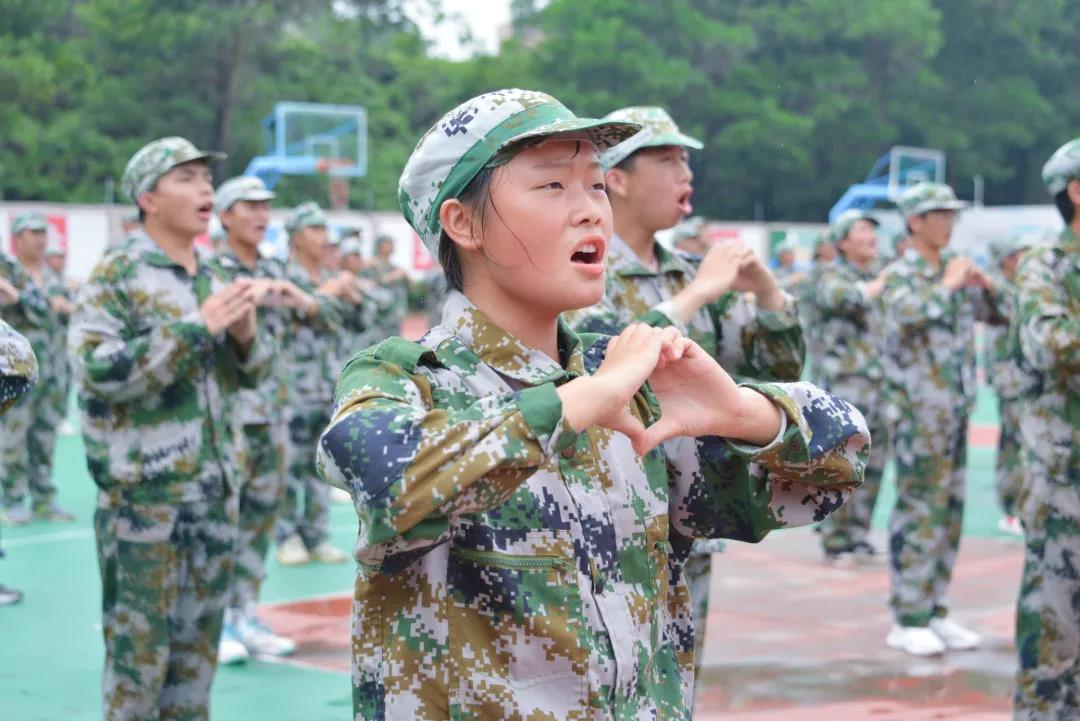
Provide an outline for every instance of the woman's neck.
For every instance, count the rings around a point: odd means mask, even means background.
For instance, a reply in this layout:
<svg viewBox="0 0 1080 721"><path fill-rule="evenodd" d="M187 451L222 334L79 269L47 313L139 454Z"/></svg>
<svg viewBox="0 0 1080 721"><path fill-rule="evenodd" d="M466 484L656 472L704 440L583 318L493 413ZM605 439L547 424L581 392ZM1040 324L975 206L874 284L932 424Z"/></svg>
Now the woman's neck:
<svg viewBox="0 0 1080 721"><path fill-rule="evenodd" d="M475 283L466 286L465 294L476 307L495 324L512 335L528 347L541 351L557 363L562 364L558 348L558 312L553 313L524 302L519 298L511 296L487 283Z"/></svg>

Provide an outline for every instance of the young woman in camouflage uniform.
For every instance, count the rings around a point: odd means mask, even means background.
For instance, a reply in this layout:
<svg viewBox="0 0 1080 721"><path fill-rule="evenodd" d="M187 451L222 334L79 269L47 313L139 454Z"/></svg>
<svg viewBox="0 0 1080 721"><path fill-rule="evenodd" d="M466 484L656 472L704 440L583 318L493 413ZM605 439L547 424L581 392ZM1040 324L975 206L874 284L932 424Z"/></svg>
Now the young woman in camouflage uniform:
<svg viewBox="0 0 1080 721"><path fill-rule="evenodd" d="M572 332L559 313L599 301L613 224L597 152L634 133L635 124L581 119L544 93L504 89L475 98L454 109L423 137L402 174L399 196L405 216L445 267L451 290L441 323L417 344L392 338L352 359L339 380L333 419L320 441L319 464L324 478L352 493L359 519L353 630L354 718L359 719L689 718L693 678L692 618L681 566L695 536L757 540L774 528L821 520L860 482L869 439L857 410L806 384L738 386L702 348L676 331L634 324L615 338Z"/></svg>

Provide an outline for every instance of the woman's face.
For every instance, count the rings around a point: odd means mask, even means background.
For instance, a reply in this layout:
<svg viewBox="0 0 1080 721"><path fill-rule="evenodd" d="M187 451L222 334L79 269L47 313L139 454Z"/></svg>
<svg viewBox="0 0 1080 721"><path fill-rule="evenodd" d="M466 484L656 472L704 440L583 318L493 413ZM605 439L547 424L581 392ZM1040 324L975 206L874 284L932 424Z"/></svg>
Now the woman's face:
<svg viewBox="0 0 1080 721"><path fill-rule="evenodd" d="M481 286L492 289L497 297L514 301L532 312L541 311L552 314L596 304L604 294L605 260L612 232L612 217L596 148L589 141L557 139L524 149L493 173L483 212L475 232L476 248L459 249L467 293L478 274L486 274Z"/></svg>

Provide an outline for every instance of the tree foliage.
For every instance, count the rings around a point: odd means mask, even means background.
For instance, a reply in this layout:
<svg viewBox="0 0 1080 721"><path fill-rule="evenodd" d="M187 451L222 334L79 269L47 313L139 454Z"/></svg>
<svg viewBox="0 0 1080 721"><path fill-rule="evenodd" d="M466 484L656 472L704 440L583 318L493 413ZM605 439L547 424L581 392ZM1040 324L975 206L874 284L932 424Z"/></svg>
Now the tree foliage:
<svg viewBox="0 0 1080 721"><path fill-rule="evenodd" d="M426 43L405 12L408 0L0 0L0 198L99 202L133 150L153 137L175 133L230 153L217 175L237 174L263 148L259 122L279 99L361 104L369 115L369 177L351 185L353 206L394 209L398 174L419 135L448 107L474 94L506 85L547 90L579 113L602 114L629 104L660 104L707 147L693 156L699 211L714 217L820 220L834 200L892 145L924 145L947 151L950 181L969 196L972 176L985 176L989 203L1043 202L1038 170L1051 151L1080 128L1080 96L1072 90L1080 52L1079 0L891 0L877 4L851 0L551 0L512 0L514 33L497 57L479 55L461 63L428 57ZM310 197L325 201L325 179L287 177L280 186L283 204ZM428 0L428 10L438 16L438 0Z"/></svg>

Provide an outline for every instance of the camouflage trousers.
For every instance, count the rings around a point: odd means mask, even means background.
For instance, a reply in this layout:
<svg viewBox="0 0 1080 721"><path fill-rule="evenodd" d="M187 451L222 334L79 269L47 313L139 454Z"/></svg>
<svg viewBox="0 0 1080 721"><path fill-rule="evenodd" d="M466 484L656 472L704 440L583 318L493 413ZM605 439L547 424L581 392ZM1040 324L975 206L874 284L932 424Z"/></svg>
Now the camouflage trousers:
<svg viewBox="0 0 1080 721"><path fill-rule="evenodd" d="M995 484L999 502L1004 514L1010 516L1017 515L1017 502L1024 480L1024 466L1020 432L1021 414L1019 400L999 399L1000 432L995 465Z"/></svg>
<svg viewBox="0 0 1080 721"><path fill-rule="evenodd" d="M897 481L897 499L889 523L891 599L890 604L897 623L904 626L927 626L933 617L946 617L948 610L946 597L961 536L964 509L968 415L946 407L909 406L900 407L894 438Z"/></svg>
<svg viewBox="0 0 1080 721"><path fill-rule="evenodd" d="M58 425L63 418L57 414L60 385L53 379L44 378L0 421L3 449L3 462L0 468L4 506L10 508L23 506L29 493L34 508L45 508L51 504L57 490L52 481L52 466Z"/></svg>
<svg viewBox="0 0 1080 721"><path fill-rule="evenodd" d="M823 548L827 550L842 550L850 548L853 544L866 541L889 453L889 433L882 404L878 399L878 390L870 379L859 377L847 377L828 383L826 387L829 391L853 404L863 414L872 438L872 444L863 484L855 490L843 506L825 519L819 526Z"/></svg>
<svg viewBox="0 0 1080 721"><path fill-rule="evenodd" d="M1080 450L1073 448L1072 472L1054 476L1030 449L1026 449L1027 469L1023 494L1018 505L1025 530L1025 562L1018 603L1016 626L1016 644L1019 660L1014 701L1015 721L1080 721L1080 469Z"/></svg>
<svg viewBox="0 0 1080 721"><path fill-rule="evenodd" d="M329 422L329 401L326 406L315 409L299 409L292 412L289 422L287 457L289 470L283 499L279 511L275 534L276 542L280 543L290 536L299 535L308 549L312 549L329 537L329 486L318 476L315 463L316 445L321 434Z"/></svg>
<svg viewBox="0 0 1080 721"><path fill-rule="evenodd" d="M239 499L239 524L237 536L235 568L228 608L246 609L257 603L261 585L266 575L266 557L285 488L285 465L284 430L270 425L248 425L243 428L249 451L248 457L250 465Z"/></svg>
<svg viewBox="0 0 1080 721"><path fill-rule="evenodd" d="M236 497L230 494L225 500L167 505L113 505L100 502L94 518L103 596L103 626L106 654L103 678L104 718L108 721L159 719L203 720L209 718L209 693L216 667L218 644L235 555Z"/></svg>

